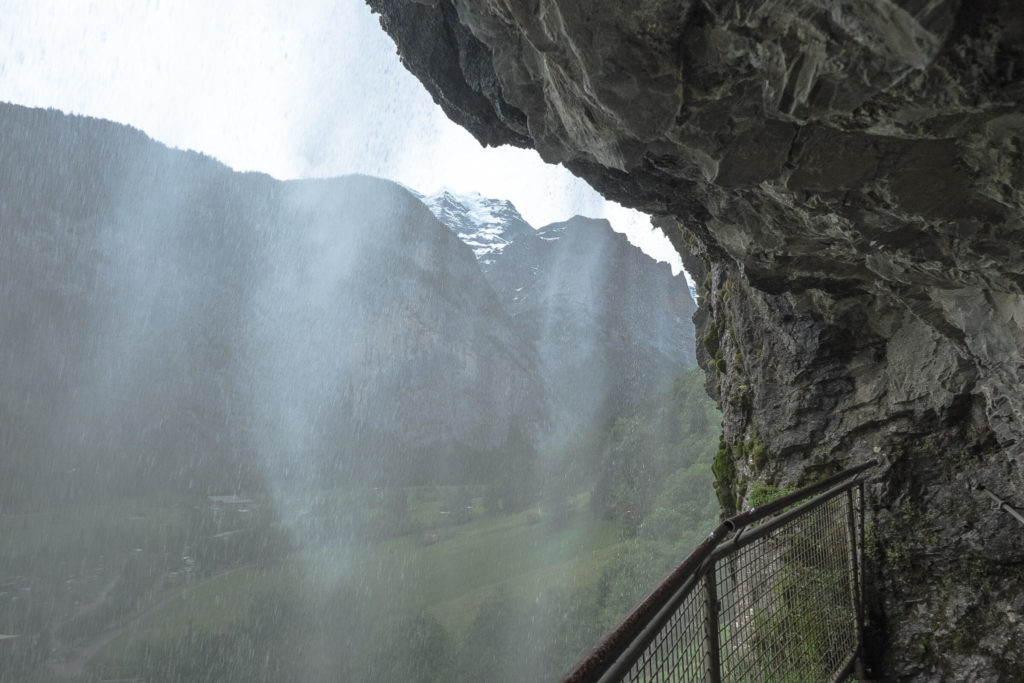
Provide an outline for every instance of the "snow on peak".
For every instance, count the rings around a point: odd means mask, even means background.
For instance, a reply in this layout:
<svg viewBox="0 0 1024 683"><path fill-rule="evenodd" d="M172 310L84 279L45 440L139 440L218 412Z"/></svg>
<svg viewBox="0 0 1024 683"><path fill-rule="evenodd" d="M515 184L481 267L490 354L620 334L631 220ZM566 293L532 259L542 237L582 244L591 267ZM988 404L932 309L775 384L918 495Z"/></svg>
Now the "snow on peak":
<svg viewBox="0 0 1024 683"><path fill-rule="evenodd" d="M446 188L439 192L422 198L425 204L439 220L453 230L463 242L472 248L477 258L481 259L501 252L516 235L534 231L510 201L484 197L477 192L467 193L456 193Z"/></svg>

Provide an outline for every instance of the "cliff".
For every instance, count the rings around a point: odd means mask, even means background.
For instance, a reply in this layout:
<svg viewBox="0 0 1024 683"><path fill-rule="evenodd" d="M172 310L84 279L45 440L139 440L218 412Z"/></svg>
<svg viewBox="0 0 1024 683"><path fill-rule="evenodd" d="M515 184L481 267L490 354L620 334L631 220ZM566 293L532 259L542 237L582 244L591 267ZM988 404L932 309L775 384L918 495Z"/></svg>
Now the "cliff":
<svg viewBox="0 0 1024 683"><path fill-rule="evenodd" d="M0 377L0 498L7 512L98 496L104 500L159 491L250 490L254 487L336 485L358 481L437 483L480 481L524 447L509 423L532 435L548 429L550 409L532 342L520 333L477 266L473 253L415 197L396 183L364 176L281 182L264 175L237 173L207 157L164 147L125 125L0 104Z"/></svg>
<svg viewBox="0 0 1024 683"><path fill-rule="evenodd" d="M692 316L696 305L683 278L673 276L669 265L654 261L613 229L608 221L579 217L535 229L524 221L511 202L444 191L423 200L433 213L472 248L485 276L513 320L536 348L549 396L553 398L552 439L561 444L570 436L605 431L617 417L636 411L640 405L666 389L683 368L696 365Z"/></svg>
<svg viewBox="0 0 1024 683"><path fill-rule="evenodd" d="M920 0L645 1L369 0L405 61L450 117L486 144L533 146L549 162L561 162L611 199L656 215L701 286L697 354L724 414L722 458L730 460L736 476L719 484L724 508L741 507L752 483L793 484L875 456L883 463L871 488L872 651L880 674L893 679L1011 680L1024 664L1024 603L1020 567L1024 559L1024 533L992 510L968 485L975 480L1024 506L1024 294L1024 111L1024 6L1012 1Z"/></svg>
<svg viewBox="0 0 1024 683"><path fill-rule="evenodd" d="M618 416L632 412L652 397L665 390L683 368L695 366L692 316L695 306L682 275L673 278L669 265L652 260L604 221L576 216L568 221L552 224L516 238L483 269L490 283L527 336L534 340L549 392L563 406L555 421L563 428L580 433L590 430L606 430Z"/></svg>

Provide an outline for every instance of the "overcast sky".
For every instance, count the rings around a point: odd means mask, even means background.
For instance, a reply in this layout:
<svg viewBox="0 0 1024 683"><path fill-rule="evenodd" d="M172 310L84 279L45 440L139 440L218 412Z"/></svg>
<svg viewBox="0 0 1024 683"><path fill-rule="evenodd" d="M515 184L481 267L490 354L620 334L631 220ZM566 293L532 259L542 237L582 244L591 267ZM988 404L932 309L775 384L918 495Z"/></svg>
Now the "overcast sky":
<svg viewBox="0 0 1024 683"><path fill-rule="evenodd" d="M258 170L280 178L324 177L358 172L394 179L426 194L445 188L511 200L534 227L580 214L606 218L646 252L679 268L679 259L661 232L652 230L647 217L607 201L562 167L544 164L535 152L508 147L483 149L468 133L448 120L416 79L401 66L392 44L362 0L71 0L0 0L0 101L48 107L129 123L165 144L201 151L239 170Z"/></svg>

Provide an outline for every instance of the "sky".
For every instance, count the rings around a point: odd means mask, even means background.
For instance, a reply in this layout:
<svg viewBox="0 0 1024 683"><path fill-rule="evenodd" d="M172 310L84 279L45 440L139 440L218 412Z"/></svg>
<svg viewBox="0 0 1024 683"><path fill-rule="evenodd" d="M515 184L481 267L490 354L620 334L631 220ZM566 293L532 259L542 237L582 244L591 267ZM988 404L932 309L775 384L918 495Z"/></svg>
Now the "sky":
<svg viewBox="0 0 1024 683"><path fill-rule="evenodd" d="M608 201L561 166L545 164L536 152L508 147L482 148L469 133L447 119L418 81L400 64L394 45L362 0L216 0L0 0L0 101L51 108L128 123L167 145L204 152L237 170L257 170L282 179L363 173L393 179L427 195L443 188L511 200L535 228L579 214L605 218L651 256L681 270L680 259L662 233L651 227L648 217Z"/></svg>

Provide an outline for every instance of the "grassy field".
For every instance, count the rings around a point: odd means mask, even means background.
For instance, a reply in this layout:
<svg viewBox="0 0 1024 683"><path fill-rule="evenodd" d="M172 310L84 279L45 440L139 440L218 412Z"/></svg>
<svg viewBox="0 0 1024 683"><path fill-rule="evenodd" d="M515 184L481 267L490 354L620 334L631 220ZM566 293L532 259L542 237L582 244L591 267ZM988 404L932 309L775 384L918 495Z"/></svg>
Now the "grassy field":
<svg viewBox="0 0 1024 683"><path fill-rule="evenodd" d="M500 591L514 599L529 602L541 600L551 591L595 580L600 570L622 542L616 522L596 520L586 512L586 495L572 499L569 523L556 530L547 522L530 523L530 510L512 514L480 516L462 524L438 527L439 542L424 546L420 532L372 544L339 543L297 554L274 567L261 568L246 566L202 582L187 583L176 595L157 604L147 599L128 620L133 626L97 653L92 663L115 667L135 660L146 645L171 640L198 626L208 632L230 633L240 625L257 599L274 591L301 592L313 595L345 581L384 619L390 615L426 610L452 634L459 638L477 615L481 605Z"/></svg>
<svg viewBox="0 0 1024 683"><path fill-rule="evenodd" d="M150 552L166 552L173 539L182 537L185 527L182 512L172 507L158 506L144 502L127 502L29 514L0 516L0 597L0 621L17 607L11 603L11 594L34 590L33 601L49 622L64 620L97 600L101 600L137 547L144 547ZM46 599L34 599L42 593Z"/></svg>

